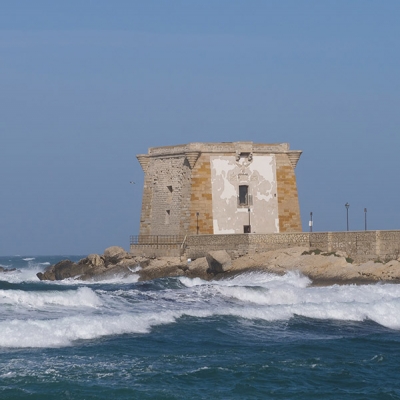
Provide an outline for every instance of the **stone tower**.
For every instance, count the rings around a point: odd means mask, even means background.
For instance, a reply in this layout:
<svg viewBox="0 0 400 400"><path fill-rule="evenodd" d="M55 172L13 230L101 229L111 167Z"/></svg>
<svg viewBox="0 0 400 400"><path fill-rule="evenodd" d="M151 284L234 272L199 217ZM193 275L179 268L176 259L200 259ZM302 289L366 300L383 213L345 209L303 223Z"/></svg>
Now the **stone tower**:
<svg viewBox="0 0 400 400"><path fill-rule="evenodd" d="M289 143L271 144L258 144L251 142L233 142L231 143L193 143L182 145L150 148L147 154L137 156L145 174L140 229L140 235L172 235L203 234L255 233L302 232L296 181L294 170L302 152L289 150Z"/></svg>

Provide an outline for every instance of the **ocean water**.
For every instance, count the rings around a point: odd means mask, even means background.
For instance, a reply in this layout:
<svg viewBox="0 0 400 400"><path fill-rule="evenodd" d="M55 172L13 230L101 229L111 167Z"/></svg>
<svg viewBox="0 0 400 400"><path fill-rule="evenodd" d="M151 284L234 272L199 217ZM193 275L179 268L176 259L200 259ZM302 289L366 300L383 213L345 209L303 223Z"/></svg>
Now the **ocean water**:
<svg viewBox="0 0 400 400"><path fill-rule="evenodd" d="M400 399L400 285L384 284L313 287L308 279L294 272L281 277L265 273L250 273L215 282L184 278L170 278L138 283L136 275L124 280L117 276L111 280L97 283L72 280L61 282L39 282L35 273L66 257L0 257L0 265L18 270L0 274L0 399ZM82 258L70 256L73 261Z"/></svg>

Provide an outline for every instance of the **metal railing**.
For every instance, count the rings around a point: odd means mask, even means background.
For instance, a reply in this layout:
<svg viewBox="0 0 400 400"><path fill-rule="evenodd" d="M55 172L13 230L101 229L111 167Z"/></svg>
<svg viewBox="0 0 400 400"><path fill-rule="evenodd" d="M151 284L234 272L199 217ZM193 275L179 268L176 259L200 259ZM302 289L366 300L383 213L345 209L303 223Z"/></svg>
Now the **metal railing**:
<svg viewBox="0 0 400 400"><path fill-rule="evenodd" d="M160 247L164 247L181 246L185 239L185 236L181 235L135 235L130 237L130 246L153 246L157 248Z"/></svg>

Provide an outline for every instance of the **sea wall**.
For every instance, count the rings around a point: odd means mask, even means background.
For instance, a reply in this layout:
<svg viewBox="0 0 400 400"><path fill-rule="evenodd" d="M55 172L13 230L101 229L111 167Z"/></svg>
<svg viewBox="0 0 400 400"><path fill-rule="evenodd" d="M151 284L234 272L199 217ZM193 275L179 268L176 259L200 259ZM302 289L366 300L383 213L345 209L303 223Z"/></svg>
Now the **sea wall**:
<svg viewBox="0 0 400 400"><path fill-rule="evenodd" d="M135 255L141 255L149 257L156 256L182 256L193 259L203 257L211 250L225 250L234 258L247 254L263 252L271 250L301 246L311 248L317 248L326 252L344 251L355 261L362 262L373 260L397 259L400 254L400 229L390 231L373 231L329 232L256 234L189 235L179 242L166 245L142 242L138 244L131 243L130 251Z"/></svg>

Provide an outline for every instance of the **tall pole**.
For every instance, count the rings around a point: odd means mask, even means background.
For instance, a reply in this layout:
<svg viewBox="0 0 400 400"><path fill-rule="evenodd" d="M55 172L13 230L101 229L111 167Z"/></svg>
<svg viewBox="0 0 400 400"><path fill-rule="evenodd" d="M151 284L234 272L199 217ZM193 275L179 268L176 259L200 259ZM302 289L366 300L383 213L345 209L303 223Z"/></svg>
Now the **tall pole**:
<svg viewBox="0 0 400 400"><path fill-rule="evenodd" d="M199 233L199 212L196 212L197 222L197 227L196 225L197 231L197 236Z"/></svg>
<svg viewBox="0 0 400 400"><path fill-rule="evenodd" d="M249 223L249 233L251 233L251 218L250 214L251 210L249 206L248 208Z"/></svg>
<svg viewBox="0 0 400 400"><path fill-rule="evenodd" d="M364 208L364 212L365 216L364 220L365 224L365 231L367 231L367 208Z"/></svg>
<svg viewBox="0 0 400 400"><path fill-rule="evenodd" d="M314 213L310 212L310 223L309 221L310 232L314 231L313 230L313 221L312 216L313 218L313 214Z"/></svg>
<svg viewBox="0 0 400 400"><path fill-rule="evenodd" d="M346 209L347 223L347 231L349 231L349 223L348 212L350 205L347 201L345 205Z"/></svg>

